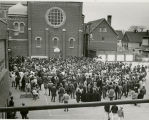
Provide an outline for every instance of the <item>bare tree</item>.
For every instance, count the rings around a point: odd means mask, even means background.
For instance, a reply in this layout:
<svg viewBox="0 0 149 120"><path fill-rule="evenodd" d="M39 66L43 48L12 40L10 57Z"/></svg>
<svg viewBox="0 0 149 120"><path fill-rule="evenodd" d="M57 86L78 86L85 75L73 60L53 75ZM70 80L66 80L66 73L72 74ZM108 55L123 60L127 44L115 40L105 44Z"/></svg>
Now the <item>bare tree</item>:
<svg viewBox="0 0 149 120"><path fill-rule="evenodd" d="M146 30L146 26L139 26L131 25L133 26L129 26L131 27L127 30L131 31L144 32L142 31Z"/></svg>

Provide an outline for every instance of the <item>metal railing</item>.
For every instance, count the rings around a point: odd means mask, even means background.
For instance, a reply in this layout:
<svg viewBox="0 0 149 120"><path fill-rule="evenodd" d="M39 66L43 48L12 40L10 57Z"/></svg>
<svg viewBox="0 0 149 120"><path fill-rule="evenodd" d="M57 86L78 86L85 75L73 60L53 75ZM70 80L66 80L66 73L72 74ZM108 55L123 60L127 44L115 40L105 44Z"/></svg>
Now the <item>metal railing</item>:
<svg viewBox="0 0 149 120"><path fill-rule="evenodd" d="M0 107L0 112L21 111L22 109L25 110L25 109L29 111L37 110L41 110L56 109L69 108L73 108L88 107L92 107L103 106L108 104L109 105L115 105L128 104L143 103L149 103L149 99L139 99L135 100L116 100L112 101L98 102L89 102L85 103L69 104L53 105L48 105L34 106L30 106L14 107Z"/></svg>

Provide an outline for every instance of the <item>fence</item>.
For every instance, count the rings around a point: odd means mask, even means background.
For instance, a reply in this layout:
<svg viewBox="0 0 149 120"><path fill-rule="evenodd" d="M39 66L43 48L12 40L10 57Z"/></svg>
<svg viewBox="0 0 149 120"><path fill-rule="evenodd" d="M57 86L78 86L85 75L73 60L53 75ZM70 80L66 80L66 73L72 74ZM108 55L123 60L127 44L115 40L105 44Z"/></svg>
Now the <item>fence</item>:
<svg viewBox="0 0 149 120"><path fill-rule="evenodd" d="M49 105L35 106L31 106L15 107L0 107L0 112L20 111L23 109L23 110L27 110L31 111L36 110L41 110L56 109L69 108L73 108L88 107L94 107L108 105L115 105L128 104L143 103L149 103L149 99L145 99L141 100L117 100L113 101L99 102L90 102L86 103L70 104L54 105Z"/></svg>
<svg viewBox="0 0 149 120"><path fill-rule="evenodd" d="M96 56L98 56L97 60L106 61L112 62L117 61L126 62L130 62L134 61L134 55L132 54L99 54Z"/></svg>

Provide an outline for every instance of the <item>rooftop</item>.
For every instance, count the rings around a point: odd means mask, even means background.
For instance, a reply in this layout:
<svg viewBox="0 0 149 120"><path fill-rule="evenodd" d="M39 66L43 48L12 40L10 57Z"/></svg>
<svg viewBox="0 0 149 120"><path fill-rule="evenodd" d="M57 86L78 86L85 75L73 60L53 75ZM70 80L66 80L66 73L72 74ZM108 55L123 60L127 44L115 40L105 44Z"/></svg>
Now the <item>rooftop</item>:
<svg viewBox="0 0 149 120"><path fill-rule="evenodd" d="M8 15L27 15L27 6L22 5L20 2L18 3L15 5L14 5L8 9Z"/></svg>

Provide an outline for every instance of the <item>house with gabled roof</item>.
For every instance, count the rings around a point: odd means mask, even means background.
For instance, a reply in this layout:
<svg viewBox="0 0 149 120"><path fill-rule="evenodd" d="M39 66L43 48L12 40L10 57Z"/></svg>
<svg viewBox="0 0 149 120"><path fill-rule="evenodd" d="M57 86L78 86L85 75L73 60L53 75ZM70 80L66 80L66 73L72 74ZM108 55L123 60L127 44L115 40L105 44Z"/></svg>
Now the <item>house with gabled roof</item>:
<svg viewBox="0 0 149 120"><path fill-rule="evenodd" d="M136 32L138 31L131 32L129 31L125 32L125 34L122 41L123 43L124 48L128 51L133 53L140 54L145 55L143 56L149 57L149 32L148 30L145 32Z"/></svg>
<svg viewBox="0 0 149 120"><path fill-rule="evenodd" d="M104 18L93 21L87 23L87 30L86 30L90 37L89 38L88 48L90 52L93 56L98 56L98 54L105 53L103 54L114 52L114 54L117 50L117 39L118 35L114 29L112 28L111 23L111 17L113 16L108 16L108 19L107 20L105 19Z"/></svg>

